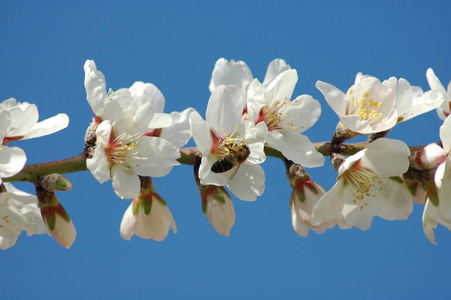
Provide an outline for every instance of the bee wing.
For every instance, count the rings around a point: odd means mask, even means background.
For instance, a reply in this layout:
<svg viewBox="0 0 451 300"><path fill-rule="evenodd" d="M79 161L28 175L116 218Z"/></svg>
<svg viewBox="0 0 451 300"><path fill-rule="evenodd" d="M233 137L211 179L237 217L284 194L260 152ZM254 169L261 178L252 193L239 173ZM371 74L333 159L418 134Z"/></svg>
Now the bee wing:
<svg viewBox="0 0 451 300"><path fill-rule="evenodd" d="M241 164L237 164L237 165L233 167L230 171L231 172L230 181L232 180L238 171L240 167Z"/></svg>

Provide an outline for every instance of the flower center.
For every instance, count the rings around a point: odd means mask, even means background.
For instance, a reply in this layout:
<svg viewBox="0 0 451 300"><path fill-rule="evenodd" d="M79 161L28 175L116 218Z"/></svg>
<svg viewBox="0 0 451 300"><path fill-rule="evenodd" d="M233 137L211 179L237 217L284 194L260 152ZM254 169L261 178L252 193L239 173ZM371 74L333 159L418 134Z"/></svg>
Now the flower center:
<svg viewBox="0 0 451 300"><path fill-rule="evenodd" d="M280 103L278 101L273 103L270 107L266 105L262 107L259 113L256 123L257 124L262 121L265 122L269 131L280 130L293 129L297 128L294 123L296 121L290 117L289 111L293 103L297 103L297 100L290 102L284 101ZM303 126L299 126L299 128L303 129ZM301 119L302 115L298 117Z"/></svg>
<svg viewBox="0 0 451 300"><path fill-rule="evenodd" d="M355 114L359 116L362 120L366 120L371 122L379 120L382 116L382 112L379 112L383 103L375 101L368 92L363 95L360 99L356 99L356 98L353 94L353 89L350 89L349 92L351 100L351 104L349 108L348 114ZM387 118L383 118L381 122L385 122Z"/></svg>
<svg viewBox="0 0 451 300"><path fill-rule="evenodd" d="M128 133L124 133L119 136L111 141L105 149L105 153L109 162L112 164L117 164L121 165L124 169L128 170L132 170L131 163L130 164L131 159L143 159L147 160L148 158L141 155L142 154L138 151L133 152L140 142L141 135L136 134L132 135L126 134ZM134 165L139 166L139 162ZM145 149L146 152L149 149Z"/></svg>
<svg viewBox="0 0 451 300"><path fill-rule="evenodd" d="M358 163L357 163L341 175L343 178L345 185L349 184L354 194L354 198L353 203L360 205L361 210L369 204L367 202L368 198L376 198L376 189L383 190L381 186L383 182L381 178L375 173L373 171L363 167L360 167Z"/></svg>

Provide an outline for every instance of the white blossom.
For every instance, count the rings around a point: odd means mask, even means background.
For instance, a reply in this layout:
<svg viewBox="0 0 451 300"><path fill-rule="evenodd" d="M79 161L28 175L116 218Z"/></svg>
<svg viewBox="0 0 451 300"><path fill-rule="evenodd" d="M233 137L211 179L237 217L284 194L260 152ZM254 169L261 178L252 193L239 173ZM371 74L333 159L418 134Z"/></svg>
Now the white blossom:
<svg viewBox="0 0 451 300"><path fill-rule="evenodd" d="M109 121L103 121L98 127L96 131L97 138L96 147L93 158L87 160L87 166L96 179L101 183L105 182L111 178L113 181L113 187L118 196L122 198L134 198L138 196L140 188L140 181L138 175L142 176L161 177L166 175L171 171L173 166L180 164L176 161L180 156L179 149L171 143L163 139L157 137L115 132L114 124Z"/></svg>
<svg viewBox="0 0 451 300"><path fill-rule="evenodd" d="M327 221L335 219L341 215L346 225L353 226L365 231L370 227L374 215L388 220L405 219L411 214L413 205L410 195L406 189L399 183L392 181L389 177L398 176L406 172L409 166L408 156L410 152L406 144L400 141L381 138L368 145L367 148L346 159L339 168L337 182L319 201L313 208L312 219L312 225L318 225ZM342 228L347 228L342 224L337 224Z"/></svg>
<svg viewBox="0 0 451 300"><path fill-rule="evenodd" d="M397 124L398 115L395 108L396 98L396 94L393 89L381 83L377 78L369 76L365 76L357 79L355 84L349 88L346 94L332 85L321 81L317 81L316 86L322 93L329 105L335 112L346 127L353 132L361 134L370 134L385 131L390 129Z"/></svg>
<svg viewBox="0 0 451 300"><path fill-rule="evenodd" d="M264 133L262 124L255 127L250 122L242 121L241 115L245 104L240 88L236 86L219 86L213 92L208 103L205 122L197 112L192 112L189 119L194 141L202 155L202 161L199 170L199 176L201 184L206 185L215 185L222 186L227 185L232 193L242 200L255 201L256 197L262 195L264 188L264 174L263 170L259 164L265 160L264 147ZM233 168L225 172L216 173L211 170L213 164L228 154L227 146L229 142L234 142L245 145L249 151L249 155L244 162L238 164Z"/></svg>
<svg viewBox="0 0 451 300"><path fill-rule="evenodd" d="M262 123L266 125L266 143L278 150L288 159L305 167L317 167L324 164L324 156L317 151L309 138L302 133L311 127L318 119L321 113L320 103L309 95L302 95L291 101L291 97L298 79L296 70L291 69L281 73L274 79L266 87L256 79L250 85L248 91L248 110L249 118L256 124Z"/></svg>

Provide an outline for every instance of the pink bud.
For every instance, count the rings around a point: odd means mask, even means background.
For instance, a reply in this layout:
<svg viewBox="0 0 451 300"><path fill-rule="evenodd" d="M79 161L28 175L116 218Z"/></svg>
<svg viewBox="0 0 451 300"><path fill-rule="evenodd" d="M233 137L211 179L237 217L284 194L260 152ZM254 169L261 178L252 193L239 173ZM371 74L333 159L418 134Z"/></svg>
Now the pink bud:
<svg viewBox="0 0 451 300"><path fill-rule="evenodd" d="M410 163L413 168L420 170L427 170L436 168L446 160L447 154L444 149L437 145L438 144L433 143L426 146L421 150L415 152L411 154L410 159Z"/></svg>

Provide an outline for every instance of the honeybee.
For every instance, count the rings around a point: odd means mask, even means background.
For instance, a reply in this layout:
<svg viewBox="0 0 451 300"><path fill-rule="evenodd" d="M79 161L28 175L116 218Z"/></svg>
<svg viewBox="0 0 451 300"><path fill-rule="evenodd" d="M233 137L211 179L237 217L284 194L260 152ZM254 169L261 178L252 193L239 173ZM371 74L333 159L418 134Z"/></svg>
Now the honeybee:
<svg viewBox="0 0 451 300"><path fill-rule="evenodd" d="M232 175L232 179L241 164L245 162L248 157L250 153L249 148L244 141L236 139L229 140L223 141L223 145L226 150L226 155L221 158L214 163L211 168L211 171L215 173L223 173L228 171L235 167L236 167L235 173Z"/></svg>

